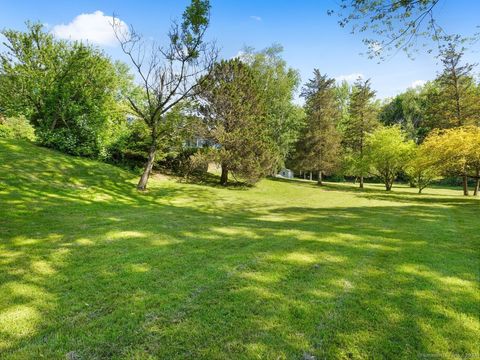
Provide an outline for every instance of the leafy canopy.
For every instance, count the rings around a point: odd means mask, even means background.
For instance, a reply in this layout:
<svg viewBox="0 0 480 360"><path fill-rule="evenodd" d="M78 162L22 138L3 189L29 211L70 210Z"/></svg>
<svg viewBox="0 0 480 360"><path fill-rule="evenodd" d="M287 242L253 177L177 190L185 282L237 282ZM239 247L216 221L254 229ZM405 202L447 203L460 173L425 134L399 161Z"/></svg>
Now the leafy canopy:
<svg viewBox="0 0 480 360"><path fill-rule="evenodd" d="M412 156L415 146L412 140L407 140L405 132L398 126L380 128L367 137L366 158L371 171L374 175L379 176L384 182L387 191L391 189L394 181L398 175L405 167Z"/></svg>
<svg viewBox="0 0 480 360"><path fill-rule="evenodd" d="M68 42L55 39L52 34L45 32L41 24L28 23L26 32L11 30L1 31L6 39L4 43L6 50L0 54L0 106L7 115L25 115L35 128L38 142L43 145L55 148L68 153L87 156L106 156L105 152L114 130L117 121L121 120L123 113L118 109L119 82L120 74L114 64L100 50L78 42Z"/></svg>

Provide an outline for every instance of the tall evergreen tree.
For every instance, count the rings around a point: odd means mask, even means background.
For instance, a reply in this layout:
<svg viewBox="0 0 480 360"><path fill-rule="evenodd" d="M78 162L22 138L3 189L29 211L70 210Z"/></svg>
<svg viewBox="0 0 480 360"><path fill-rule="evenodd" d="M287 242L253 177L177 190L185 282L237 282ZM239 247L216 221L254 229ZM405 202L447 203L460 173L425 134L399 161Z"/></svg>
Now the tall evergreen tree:
<svg viewBox="0 0 480 360"><path fill-rule="evenodd" d="M345 126L348 122L349 118L349 106L352 88L352 87L345 79L341 83L336 85L335 89L336 95L336 99L340 110L341 118L338 124L338 128L343 134Z"/></svg>
<svg viewBox="0 0 480 360"><path fill-rule="evenodd" d="M377 113L377 108L374 103L375 91L371 89L370 80L362 80L360 77L355 83L352 90L349 107L349 115L348 122L345 126L344 139L344 146L352 153L353 163L353 174L360 179L360 188L363 188L364 180L364 176L367 171L364 159L364 155L367 135L373 131L378 126Z"/></svg>
<svg viewBox="0 0 480 360"><path fill-rule="evenodd" d="M314 171L318 172L318 184L322 186L322 175L327 174L334 170L339 162L339 156L341 140L337 125L341 117L340 109L336 100L337 95L335 89L335 80L321 74L319 70L315 69L313 78L308 81L304 87L301 94L306 100L305 106L306 116L306 125L298 142L296 156L296 165L298 169Z"/></svg>
<svg viewBox="0 0 480 360"><path fill-rule="evenodd" d="M304 118L304 114L303 109L299 106L294 104L293 100L300 83L300 76L297 70L288 67L287 63L281 56L283 49L281 45L275 44L257 53L251 48L245 48L239 59L251 67L259 74L259 80L263 90L264 96L269 100L265 103L266 109L266 116L265 120L268 124L269 131L274 145L275 154L277 158L274 171L284 166L285 159L292 151L299 134Z"/></svg>
<svg viewBox="0 0 480 360"><path fill-rule="evenodd" d="M436 82L437 87L432 89L429 93L427 105L427 114L429 121L430 127L443 129L452 127L472 125L480 126L480 95L473 76L474 64L462 64L463 50L457 50L455 43L450 43L441 51L441 60L443 64L443 72L437 77Z"/></svg>
<svg viewBox="0 0 480 360"><path fill-rule="evenodd" d="M264 176L270 173L274 159L271 140L265 118L265 98L256 72L246 64L236 58L227 61L223 60L215 65L211 73L203 80L198 98L200 115L204 122L205 137L217 146L211 151L212 159L221 165L221 185L227 185L229 173L240 176L249 183L254 183Z"/></svg>

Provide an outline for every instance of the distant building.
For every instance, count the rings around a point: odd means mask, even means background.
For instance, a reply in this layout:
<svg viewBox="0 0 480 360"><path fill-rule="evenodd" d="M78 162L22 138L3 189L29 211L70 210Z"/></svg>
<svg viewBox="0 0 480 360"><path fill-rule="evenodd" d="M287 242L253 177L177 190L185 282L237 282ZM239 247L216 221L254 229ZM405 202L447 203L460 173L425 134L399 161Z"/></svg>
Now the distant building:
<svg viewBox="0 0 480 360"><path fill-rule="evenodd" d="M207 145L208 145L208 141L205 139L198 137L196 137L192 139L188 139L185 144L186 147L193 148L201 148Z"/></svg>
<svg viewBox="0 0 480 360"><path fill-rule="evenodd" d="M191 148L197 148L210 147L219 148L219 145L214 143L213 141L200 137L194 137L194 138L186 140L184 144L184 147Z"/></svg>
<svg viewBox="0 0 480 360"><path fill-rule="evenodd" d="M294 178L294 174L292 170L284 168L282 169L281 169L277 176L285 178L292 179Z"/></svg>

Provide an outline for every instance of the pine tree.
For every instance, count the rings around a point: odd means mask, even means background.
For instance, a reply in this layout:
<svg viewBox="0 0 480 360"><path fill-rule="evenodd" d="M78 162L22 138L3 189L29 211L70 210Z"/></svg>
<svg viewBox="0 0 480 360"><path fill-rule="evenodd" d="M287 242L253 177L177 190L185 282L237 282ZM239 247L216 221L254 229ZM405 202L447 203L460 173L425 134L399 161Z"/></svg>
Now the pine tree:
<svg viewBox="0 0 480 360"><path fill-rule="evenodd" d="M205 137L216 146L211 153L212 159L221 165L221 185L227 185L229 173L239 176L249 183L253 183L271 172L275 159L272 149L273 147L265 118L265 98L258 80L258 74L251 68L236 58L227 61L223 60L215 65L211 73L203 80L198 98L200 115L204 123Z"/></svg>
<svg viewBox="0 0 480 360"><path fill-rule="evenodd" d="M243 50L240 56L240 60L248 65L258 73L263 93L267 100L265 104L266 109L266 120L273 143L277 159L273 173L285 166L285 161L292 151L294 147L304 120L304 113L301 106L294 104L293 100L300 83L300 76L298 71L288 67L286 62L281 56L284 48L281 45L275 44L270 47L258 52L253 49L248 47Z"/></svg>
<svg viewBox="0 0 480 360"><path fill-rule="evenodd" d="M425 98L426 118L428 126L432 129L446 129L454 127L473 125L480 126L480 92L473 76L474 65L468 64L461 65L463 52L456 50L455 45L449 44L442 52L442 61L444 68L441 74L439 74L431 86L427 89Z"/></svg>
<svg viewBox="0 0 480 360"><path fill-rule="evenodd" d="M354 175L360 178L360 188L363 188L364 178L366 171L364 156L367 135L373 131L378 126L377 109L374 102L375 92L371 89L370 80L363 81L360 77L355 83L353 87L349 107L349 116L348 121L345 125L344 138L344 145L352 153L354 161L353 169Z"/></svg>
<svg viewBox="0 0 480 360"><path fill-rule="evenodd" d="M331 173L337 166L339 162L339 158L341 139L340 135L337 129L337 124L341 117L340 110L336 100L335 84L335 80L321 74L318 69L314 69L314 78L309 80L303 89L301 94L306 100L305 109L307 118L305 127L297 144L296 161L296 167L305 170L316 171L318 174L318 184L322 186L322 175Z"/></svg>
<svg viewBox="0 0 480 360"><path fill-rule="evenodd" d="M463 55L463 51L458 51L454 43L449 43L442 51L441 53L444 70L437 80L440 86L440 103L437 104L441 113L443 120L447 123L447 127L452 127L470 125L475 125L480 126L480 98L475 86L475 82L472 75L474 67L474 64L461 64L461 60Z"/></svg>

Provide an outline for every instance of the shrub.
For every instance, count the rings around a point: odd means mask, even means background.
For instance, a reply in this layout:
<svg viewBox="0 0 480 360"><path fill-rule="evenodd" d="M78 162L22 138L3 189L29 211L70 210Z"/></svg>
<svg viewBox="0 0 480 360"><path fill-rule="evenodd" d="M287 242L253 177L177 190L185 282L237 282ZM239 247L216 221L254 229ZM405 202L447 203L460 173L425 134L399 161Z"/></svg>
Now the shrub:
<svg viewBox="0 0 480 360"><path fill-rule="evenodd" d="M188 177L192 175L201 175L207 172L208 168L209 158L206 154L208 149L203 149L191 147L188 147L183 149L176 154L172 154L166 157L160 164L160 166L181 176Z"/></svg>
<svg viewBox="0 0 480 360"><path fill-rule="evenodd" d="M5 51L1 52L0 73L0 98L3 112L11 116L23 113L35 129L38 144L71 154L104 159L107 155L107 148L111 141L116 121L124 118L123 106L124 95L130 88L132 78L128 74L128 68L119 64L114 64L105 53L93 46L79 42L70 42L57 39L40 24L27 23L27 32L11 30L1 30L5 40Z"/></svg>
<svg viewBox="0 0 480 360"><path fill-rule="evenodd" d="M8 117L6 118L0 117L0 138L25 139L23 140L35 141L35 134L34 129L25 117L21 116L16 117Z"/></svg>
<svg viewBox="0 0 480 360"><path fill-rule="evenodd" d="M125 166L134 169L143 167L147 159L149 144L149 136L147 127L143 121L133 121L133 122L126 124L126 126L118 130L119 132L116 137L116 140L109 145L108 150L108 161L118 165Z"/></svg>

